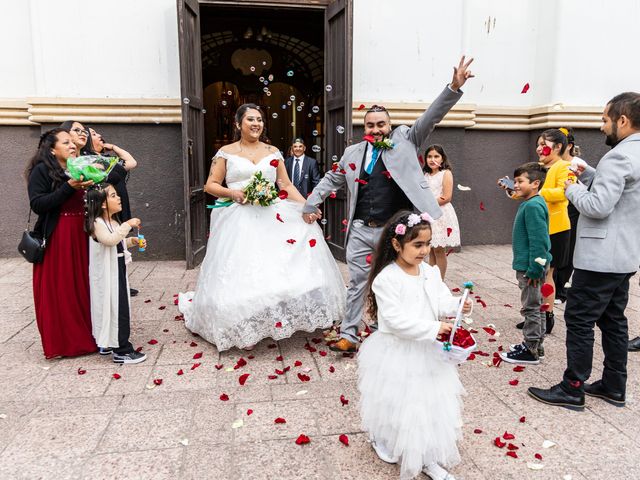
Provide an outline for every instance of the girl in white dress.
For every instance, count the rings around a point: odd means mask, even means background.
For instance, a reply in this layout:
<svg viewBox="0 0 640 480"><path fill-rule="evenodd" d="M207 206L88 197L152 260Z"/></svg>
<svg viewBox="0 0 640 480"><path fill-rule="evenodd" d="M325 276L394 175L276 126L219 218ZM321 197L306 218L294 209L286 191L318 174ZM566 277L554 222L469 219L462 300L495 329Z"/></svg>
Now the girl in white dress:
<svg viewBox="0 0 640 480"><path fill-rule="evenodd" d="M457 216L451 202L453 190L453 176L447 156L442 146L434 144L428 147L425 153L425 164L424 168L425 176L430 188L437 200L443 213L441 217L433 222L432 229L431 251L429 257L429 264L438 266L443 280L445 276L447 267L447 260L446 249L460 246L460 231Z"/></svg>
<svg viewBox="0 0 640 480"><path fill-rule="evenodd" d="M245 104L238 108L235 121L239 140L222 148L215 155L205 189L211 196L232 199L233 205L212 210L207 250L195 291L179 295L179 309L184 314L186 327L217 346L220 351L235 347L250 349L261 340L269 337L277 340L289 337L296 331L312 332L319 328L327 328L341 321L345 313L346 293L343 279L324 239L322 230L316 223L309 225L302 220L303 198L289 180L280 151L264 142L264 120L262 111L255 104ZM256 172L261 172L263 177L278 185L283 198L270 206L246 205L244 190Z"/></svg>
<svg viewBox="0 0 640 480"><path fill-rule="evenodd" d="M461 299L455 298L441 279L438 269L423 262L429 253L431 236L430 217L426 214L418 215L402 210L390 220L385 227L375 253L369 280L368 309L370 314L378 323L378 330L365 340L358 353L358 386L361 393L360 408L363 427L369 434L374 449L380 458L389 463L401 462L401 479L412 479L422 471L435 480L455 480L441 465L451 466L459 462L460 458L456 443L461 437L461 396L465 392L459 380L456 366L444 360L442 348L436 341L438 334L450 334L453 324L437 321L442 317L455 316ZM462 311L468 313L471 309L471 301L467 299Z"/></svg>

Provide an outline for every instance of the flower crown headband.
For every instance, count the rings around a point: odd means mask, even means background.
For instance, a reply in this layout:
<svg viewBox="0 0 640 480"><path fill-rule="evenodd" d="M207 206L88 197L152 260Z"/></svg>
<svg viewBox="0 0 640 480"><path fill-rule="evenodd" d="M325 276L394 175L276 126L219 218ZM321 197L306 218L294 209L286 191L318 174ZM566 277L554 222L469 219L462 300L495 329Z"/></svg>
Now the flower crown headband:
<svg viewBox="0 0 640 480"><path fill-rule="evenodd" d="M394 233L397 235L405 235L407 228L411 228L418 224L425 222L431 224L434 220L428 213L424 212L418 215L414 213L408 215L407 219L406 224L402 222L397 223L394 229Z"/></svg>

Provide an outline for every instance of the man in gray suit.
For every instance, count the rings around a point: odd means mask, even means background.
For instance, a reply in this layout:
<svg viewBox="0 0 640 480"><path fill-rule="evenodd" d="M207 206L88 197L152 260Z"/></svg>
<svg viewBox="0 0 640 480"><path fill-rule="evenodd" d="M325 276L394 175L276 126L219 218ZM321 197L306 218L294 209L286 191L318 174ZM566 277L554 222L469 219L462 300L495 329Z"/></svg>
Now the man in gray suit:
<svg viewBox="0 0 640 480"><path fill-rule="evenodd" d="M637 272L640 261L640 149L640 93L628 92L615 97L606 105L601 130L606 136L606 143L614 148L599 161L590 188L577 184L566 183L566 196L576 207L580 213L577 229L577 239L573 262L575 267L571 288L568 292L565 314L567 363L562 382L548 389L531 387L528 391L532 397L544 403L579 410L584 410L585 394L600 398L616 406L624 406L627 374L628 323L624 313L628 301L629 279ZM602 347L605 355L602 379L585 385L591 374L593 357L594 329L596 324L602 332Z"/></svg>
<svg viewBox="0 0 640 480"><path fill-rule="evenodd" d="M356 352L358 340L357 332L363 313L365 291L369 267L366 259L372 252L382 232L382 228L388 219L401 209L416 209L420 212L427 212L435 219L442 215L438 204L427 184L417 158L417 149L425 143L430 133L462 95L460 89L468 79L473 76L468 68L473 59L466 62L464 55L454 70L453 80L410 128L403 125L391 131L391 121L388 113L384 107L373 106L366 114L364 120L364 133L369 139L347 147L336 168L326 174L310 195L303 209L303 219L310 224L322 216L318 207L330 193L346 184L348 193L347 234L346 256L350 279L347 297L347 312L341 326L341 339L330 347L333 351L346 352ZM381 144L386 138L387 148L382 148Z"/></svg>

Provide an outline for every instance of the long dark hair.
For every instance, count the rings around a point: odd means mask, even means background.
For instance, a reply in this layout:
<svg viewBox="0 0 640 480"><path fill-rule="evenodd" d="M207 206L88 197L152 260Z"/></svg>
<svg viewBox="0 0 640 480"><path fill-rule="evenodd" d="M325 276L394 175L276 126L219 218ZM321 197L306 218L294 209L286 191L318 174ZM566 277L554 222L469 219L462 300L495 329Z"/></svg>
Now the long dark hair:
<svg viewBox="0 0 640 480"><path fill-rule="evenodd" d="M266 120L265 115L261 107L253 103L249 103L239 106L235 114L235 121L236 127L234 130L234 134L233 141L238 141L241 137L241 129L236 126L241 125L244 117L246 113L249 109L253 109L259 111L263 121L263 129L260 136L259 140L265 143L269 144L271 143L266 134Z"/></svg>
<svg viewBox="0 0 640 480"><path fill-rule="evenodd" d="M89 128L80 122L76 120L67 120L60 125L60 129L61 128L70 133L74 123L78 123L86 129L87 133L87 141L84 147L78 152L78 156L83 155L95 155L96 153L93 144Z"/></svg>
<svg viewBox="0 0 640 480"><path fill-rule="evenodd" d="M67 131L61 128L54 128L43 133L40 138L36 154L30 160L24 172L25 177L28 183L32 170L40 163L44 163L47 167L49 175L52 180L54 188L58 187L68 180L65 173L55 156L51 152L58 141L58 134Z"/></svg>
<svg viewBox="0 0 640 480"><path fill-rule="evenodd" d="M103 213L102 206L107 201L107 190L109 187L113 188L112 184L102 183L90 187L86 192L85 197L85 217L84 230L88 235L93 236L95 229L95 221L99 218L101 218ZM109 213L107 204L107 212L110 219L114 216Z"/></svg>
<svg viewBox="0 0 640 480"><path fill-rule="evenodd" d="M443 160L440 166L440 170L452 170L449 162L448 157L442 145L437 144L433 144L428 146L424 154L424 162L423 173L433 173L428 165L427 160L427 156L430 151L435 150L439 154L440 154Z"/></svg>
<svg viewBox="0 0 640 480"><path fill-rule="evenodd" d="M366 290L367 312L373 320L377 319L377 304L375 295L372 289L372 284L379 273L388 265L396 261L398 254L393 247L392 240L394 237L403 248L405 243L409 242L416 238L421 230L431 230L431 226L429 222L423 219L418 223L410 228L408 225L408 220L412 212L404 210L396 213L385 225L380 239L376 246L373 256ZM406 232L402 235L395 233L396 228L400 224L406 225Z"/></svg>

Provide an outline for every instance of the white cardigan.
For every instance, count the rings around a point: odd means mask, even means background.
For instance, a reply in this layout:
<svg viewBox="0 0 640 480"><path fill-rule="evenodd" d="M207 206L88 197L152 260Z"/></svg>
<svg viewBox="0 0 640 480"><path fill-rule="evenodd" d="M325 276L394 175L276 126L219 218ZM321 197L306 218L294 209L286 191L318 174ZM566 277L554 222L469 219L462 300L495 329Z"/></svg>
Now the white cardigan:
<svg viewBox="0 0 640 480"><path fill-rule="evenodd" d="M135 237L126 238L132 227L127 223L119 224L111 220L109 228L102 218L95 220L94 227L94 238L89 239L89 273L90 289L92 332L98 346L105 348L118 348L118 310L119 306L118 275L118 263L117 244L122 242L126 252L127 246L131 246L137 241ZM127 296L129 286L127 278Z"/></svg>
<svg viewBox="0 0 640 480"><path fill-rule="evenodd" d="M424 263L420 264L420 273L419 278L406 273L394 262L383 269L374 280L372 287L377 303L378 331L396 336L403 339L435 341L440 327L438 318L455 316L460 303L461 298L453 296L448 288L441 278L439 269L435 266L430 266Z"/></svg>

